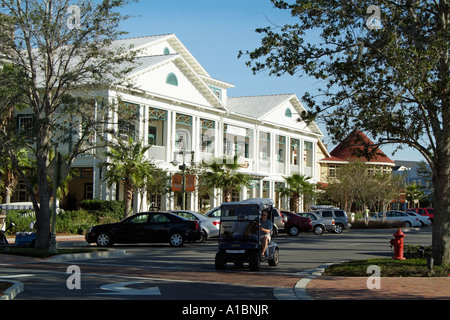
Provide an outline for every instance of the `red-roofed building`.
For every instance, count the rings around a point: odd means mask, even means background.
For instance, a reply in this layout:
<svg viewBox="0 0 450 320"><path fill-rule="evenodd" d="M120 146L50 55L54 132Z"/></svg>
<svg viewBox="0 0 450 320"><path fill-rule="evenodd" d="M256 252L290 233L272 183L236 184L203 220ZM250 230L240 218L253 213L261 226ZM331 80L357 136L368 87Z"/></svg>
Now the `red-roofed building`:
<svg viewBox="0 0 450 320"><path fill-rule="evenodd" d="M330 156L319 160L321 171L320 181L324 184L328 183L331 178L336 178L338 168L347 164L351 161L360 160L368 165L368 170L376 170L382 172L391 172L396 163L385 154L361 131L355 130L330 152Z"/></svg>

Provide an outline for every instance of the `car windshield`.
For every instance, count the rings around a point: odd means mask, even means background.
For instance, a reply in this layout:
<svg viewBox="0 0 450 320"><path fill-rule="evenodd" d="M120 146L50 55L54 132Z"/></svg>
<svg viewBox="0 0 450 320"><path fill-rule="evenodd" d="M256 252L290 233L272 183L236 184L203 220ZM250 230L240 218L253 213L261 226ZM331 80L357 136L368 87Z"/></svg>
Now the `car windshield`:
<svg viewBox="0 0 450 320"><path fill-rule="evenodd" d="M223 241L258 241L259 223L259 213L257 205L231 205L229 206L223 206L222 209L221 221L220 238Z"/></svg>

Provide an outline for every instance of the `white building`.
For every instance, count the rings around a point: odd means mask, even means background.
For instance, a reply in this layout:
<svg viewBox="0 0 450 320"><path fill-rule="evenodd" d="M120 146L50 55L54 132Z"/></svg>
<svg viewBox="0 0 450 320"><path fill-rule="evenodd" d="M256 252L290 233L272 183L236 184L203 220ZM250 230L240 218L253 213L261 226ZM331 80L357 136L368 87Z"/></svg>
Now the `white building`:
<svg viewBox="0 0 450 320"><path fill-rule="evenodd" d="M295 94L270 95L242 97L229 97L229 91L234 85L211 77L174 34L170 34L121 40L117 42L128 47L131 43L139 52L137 60L139 64L128 76L139 90L132 92L116 87L97 94L113 102L119 99L131 110L138 113L139 119L131 129L145 144L153 144L148 155L158 166L167 170L172 174L180 170L172 164L175 152L180 152L177 140L183 136L187 150L195 152L195 161L225 155L238 155L243 172L253 175L255 180L251 188L246 188L233 194L233 200L241 200L251 197L269 197L274 199L281 208L286 207L287 202L279 198L276 191L284 182L283 177L300 172L319 182L320 174L318 160L329 155L321 142L323 134L314 123L309 125L297 121L298 115L305 109ZM108 188L102 179L97 159L88 155L75 160L72 167L79 169L80 176L73 180L70 187L72 196L79 200L90 198L110 200L123 200L123 188ZM168 210L180 203L180 195L176 193L168 197L153 199L162 210ZM195 191L187 195L187 209L198 210L198 197ZM215 190L209 200L211 209L222 202L221 190ZM134 211L141 209L140 197L135 196ZM148 210L149 206L145 198L141 207ZM121 126L120 115L114 114L117 123Z"/></svg>

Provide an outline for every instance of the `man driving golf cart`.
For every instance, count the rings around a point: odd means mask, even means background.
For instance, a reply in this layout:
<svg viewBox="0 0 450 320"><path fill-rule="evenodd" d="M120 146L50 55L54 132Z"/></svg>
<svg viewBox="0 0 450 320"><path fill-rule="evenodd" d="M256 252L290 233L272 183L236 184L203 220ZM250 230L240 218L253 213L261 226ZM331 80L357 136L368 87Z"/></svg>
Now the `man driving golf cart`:
<svg viewBox="0 0 450 320"><path fill-rule="evenodd" d="M271 211L272 213L273 201L270 199L248 199L248 200L237 202L223 203L221 207L221 220L219 236L219 250L216 255L215 260L216 269L225 269L227 262L232 262L237 266L241 266L248 261L251 270L259 270L261 260L267 260L270 266L274 266L278 265L278 245L270 240L273 227Z"/></svg>

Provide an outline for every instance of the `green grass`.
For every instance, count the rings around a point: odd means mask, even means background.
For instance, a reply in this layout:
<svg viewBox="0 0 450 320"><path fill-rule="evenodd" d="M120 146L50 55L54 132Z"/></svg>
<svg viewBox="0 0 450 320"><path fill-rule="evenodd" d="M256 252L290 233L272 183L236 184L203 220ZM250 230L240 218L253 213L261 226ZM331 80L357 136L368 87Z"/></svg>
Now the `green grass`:
<svg viewBox="0 0 450 320"><path fill-rule="evenodd" d="M0 248L0 254L17 255L44 259L55 255L64 254L88 253L93 252L104 251L108 249L92 248L57 248L58 254L49 253L49 250L45 249L24 248L10 247L6 248Z"/></svg>
<svg viewBox="0 0 450 320"><path fill-rule="evenodd" d="M372 275L372 273L366 273L369 266L374 265L379 267L381 272L381 277L445 277L450 276L450 266L434 266L432 271L429 270L427 264L427 260L423 258L421 259L409 259L405 260L383 259L356 260L333 265L326 269L323 275L326 276L337 276L360 277L366 277Z"/></svg>

